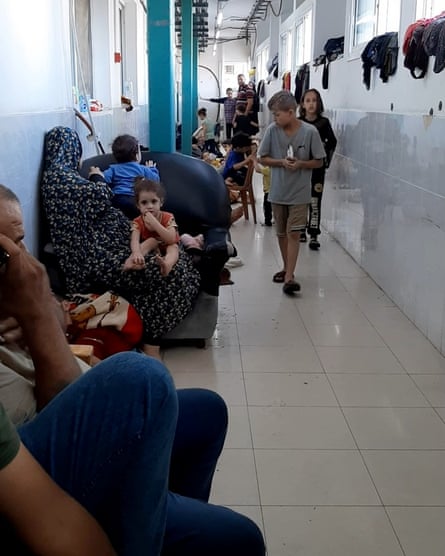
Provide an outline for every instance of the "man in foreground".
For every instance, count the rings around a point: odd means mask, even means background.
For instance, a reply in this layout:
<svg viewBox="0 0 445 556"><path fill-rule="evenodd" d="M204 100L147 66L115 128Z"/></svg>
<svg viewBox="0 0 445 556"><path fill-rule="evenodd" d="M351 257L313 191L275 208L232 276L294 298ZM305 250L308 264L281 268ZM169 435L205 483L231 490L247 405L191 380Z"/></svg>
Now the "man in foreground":
<svg viewBox="0 0 445 556"><path fill-rule="evenodd" d="M44 268L26 250L23 244L23 223L18 198L7 188L0 185L0 248L4 254L0 271L0 332L1 336L0 395L0 527L2 546L7 546L10 554L106 556L208 555L264 556L264 545L261 533L250 520L230 510L207 504L216 463L223 446L227 423L227 407L217 394L204 390L175 390L168 371L159 361L134 352L121 353L105 360L83 375L68 346ZM27 376L17 374L25 365L14 368L18 355L25 356L21 345L27 345L34 368L27 367ZM11 417L18 425L19 439L11 423Z"/></svg>

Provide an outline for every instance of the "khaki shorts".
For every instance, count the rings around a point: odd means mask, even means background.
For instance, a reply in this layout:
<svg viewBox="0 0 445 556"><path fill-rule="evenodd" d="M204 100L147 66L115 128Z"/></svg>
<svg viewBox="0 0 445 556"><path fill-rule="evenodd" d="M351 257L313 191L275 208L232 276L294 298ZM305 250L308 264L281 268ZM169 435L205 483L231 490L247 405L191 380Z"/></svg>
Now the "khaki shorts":
<svg viewBox="0 0 445 556"><path fill-rule="evenodd" d="M273 214L275 220L276 232L278 236L284 236L289 233L294 232L300 232L305 230L307 226L308 208L308 204L294 205L285 205L272 203Z"/></svg>

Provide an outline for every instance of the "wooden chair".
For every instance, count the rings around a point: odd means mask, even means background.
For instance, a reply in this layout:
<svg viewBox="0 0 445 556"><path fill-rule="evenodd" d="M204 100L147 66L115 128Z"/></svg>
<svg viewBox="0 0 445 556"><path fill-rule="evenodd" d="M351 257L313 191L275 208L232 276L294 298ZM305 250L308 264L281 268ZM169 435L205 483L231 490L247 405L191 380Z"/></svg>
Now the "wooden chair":
<svg viewBox="0 0 445 556"><path fill-rule="evenodd" d="M243 186L227 186L234 191L239 192L244 214L245 219L249 221L249 212L248 207L251 206L252 214L254 223L257 223L256 211L255 198L253 188L253 179L254 167L252 162L250 162L247 168L247 173L244 182Z"/></svg>

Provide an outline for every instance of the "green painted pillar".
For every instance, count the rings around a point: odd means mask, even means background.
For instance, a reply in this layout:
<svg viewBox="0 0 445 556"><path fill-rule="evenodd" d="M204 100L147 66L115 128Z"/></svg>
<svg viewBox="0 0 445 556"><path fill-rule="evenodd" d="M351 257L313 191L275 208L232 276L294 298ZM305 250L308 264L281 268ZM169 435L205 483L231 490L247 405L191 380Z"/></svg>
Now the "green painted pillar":
<svg viewBox="0 0 445 556"><path fill-rule="evenodd" d="M147 38L148 60L148 97L150 149L154 151L169 152L175 152L176 125L175 112L174 46L174 0L147 0Z"/></svg>
<svg viewBox="0 0 445 556"><path fill-rule="evenodd" d="M192 112L194 111L193 88L195 86L193 82L193 19L192 0L182 0L181 4L182 16L181 28L182 42L182 150L183 154L191 155L191 138L192 134L195 129L196 115Z"/></svg>
<svg viewBox="0 0 445 556"><path fill-rule="evenodd" d="M193 82L192 95L193 109L192 109L195 121L197 117L196 115L198 108L198 69L199 59L198 42L198 38L194 36L193 41L193 54L192 77L192 84Z"/></svg>

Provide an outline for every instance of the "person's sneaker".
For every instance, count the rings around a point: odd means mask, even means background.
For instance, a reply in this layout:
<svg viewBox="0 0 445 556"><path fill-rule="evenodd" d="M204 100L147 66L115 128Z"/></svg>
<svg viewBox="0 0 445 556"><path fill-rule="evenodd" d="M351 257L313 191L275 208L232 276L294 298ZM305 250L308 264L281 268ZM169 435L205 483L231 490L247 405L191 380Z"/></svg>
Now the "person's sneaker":
<svg viewBox="0 0 445 556"><path fill-rule="evenodd" d="M300 243L306 243L307 241L307 237L305 232L301 232L300 235Z"/></svg>
<svg viewBox="0 0 445 556"><path fill-rule="evenodd" d="M244 265L243 261L242 260L239 256L235 256L237 257L232 257L226 262L224 266L230 268L234 268L239 267Z"/></svg>
<svg viewBox="0 0 445 556"><path fill-rule="evenodd" d="M312 250L318 250L320 247L320 243L316 237L312 237L309 243L309 248Z"/></svg>

